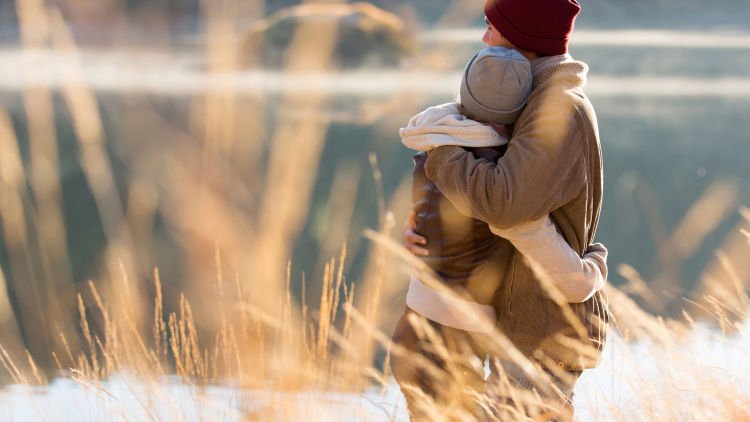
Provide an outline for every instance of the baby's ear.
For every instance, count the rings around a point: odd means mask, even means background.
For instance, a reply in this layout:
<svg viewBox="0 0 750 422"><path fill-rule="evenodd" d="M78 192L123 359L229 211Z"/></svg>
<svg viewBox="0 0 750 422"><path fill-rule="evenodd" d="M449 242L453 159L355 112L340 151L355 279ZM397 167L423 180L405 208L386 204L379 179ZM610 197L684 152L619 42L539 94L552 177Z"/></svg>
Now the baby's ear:
<svg viewBox="0 0 750 422"><path fill-rule="evenodd" d="M461 104L460 100L460 96L458 96L457 100L458 110L460 114L466 117L471 118L471 115L465 107Z"/></svg>
<svg viewBox="0 0 750 422"><path fill-rule="evenodd" d="M495 123L489 122L491 123L486 123L490 126L500 135L508 139L510 139L510 129L508 125Z"/></svg>

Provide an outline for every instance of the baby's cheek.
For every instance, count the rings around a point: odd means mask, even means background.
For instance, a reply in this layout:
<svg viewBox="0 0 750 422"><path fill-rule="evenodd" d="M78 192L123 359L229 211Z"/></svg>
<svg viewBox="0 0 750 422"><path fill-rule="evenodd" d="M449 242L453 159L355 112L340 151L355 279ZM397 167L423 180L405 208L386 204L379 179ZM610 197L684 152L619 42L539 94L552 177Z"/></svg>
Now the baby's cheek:
<svg viewBox="0 0 750 422"><path fill-rule="evenodd" d="M482 41L485 45L490 46L491 46L490 41L491 43L490 37L491 39L491 31L488 29L487 29L484 34L482 38Z"/></svg>

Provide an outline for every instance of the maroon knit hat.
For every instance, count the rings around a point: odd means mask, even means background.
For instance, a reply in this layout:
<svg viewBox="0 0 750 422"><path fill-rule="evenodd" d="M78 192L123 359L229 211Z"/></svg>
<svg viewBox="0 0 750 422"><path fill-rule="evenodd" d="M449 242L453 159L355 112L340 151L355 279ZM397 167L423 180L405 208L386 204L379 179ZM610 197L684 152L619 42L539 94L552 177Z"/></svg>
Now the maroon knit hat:
<svg viewBox="0 0 750 422"><path fill-rule="evenodd" d="M573 29L575 19L580 10L580 6L576 0L487 0L484 7L485 15L495 28L506 38L517 47L526 50L545 55L557 55L566 53L569 36Z"/></svg>

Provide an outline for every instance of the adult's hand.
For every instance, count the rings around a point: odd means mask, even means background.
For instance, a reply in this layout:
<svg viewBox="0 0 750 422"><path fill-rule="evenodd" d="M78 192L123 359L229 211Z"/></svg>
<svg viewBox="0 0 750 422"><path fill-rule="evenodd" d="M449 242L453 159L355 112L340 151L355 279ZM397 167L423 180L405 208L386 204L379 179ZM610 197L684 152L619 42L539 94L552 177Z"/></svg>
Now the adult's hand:
<svg viewBox="0 0 750 422"><path fill-rule="evenodd" d="M412 210L409 214L404 226L404 233L403 237L404 247L416 256L428 256L429 252L427 248L423 247L427 244L427 239L424 237L416 233L416 213Z"/></svg>

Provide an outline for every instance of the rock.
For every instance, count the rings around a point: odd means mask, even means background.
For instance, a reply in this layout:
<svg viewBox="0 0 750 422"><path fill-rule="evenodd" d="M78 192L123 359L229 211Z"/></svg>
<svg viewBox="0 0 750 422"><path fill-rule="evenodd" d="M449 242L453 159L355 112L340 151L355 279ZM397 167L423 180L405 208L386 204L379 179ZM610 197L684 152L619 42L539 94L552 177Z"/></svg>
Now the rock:
<svg viewBox="0 0 750 422"><path fill-rule="evenodd" d="M354 3L352 4L306 4L285 8L254 24L247 31L242 43L240 57L245 66L279 68L284 67L287 60L295 33L303 24L312 26L312 33L325 33L333 30L337 30L337 38L331 59L332 64L347 68L366 66L395 66L405 57L413 52L415 43L414 38L407 30L402 19L395 15L369 3ZM314 62L322 58L312 56L321 54L313 48L295 48L295 59Z"/></svg>

